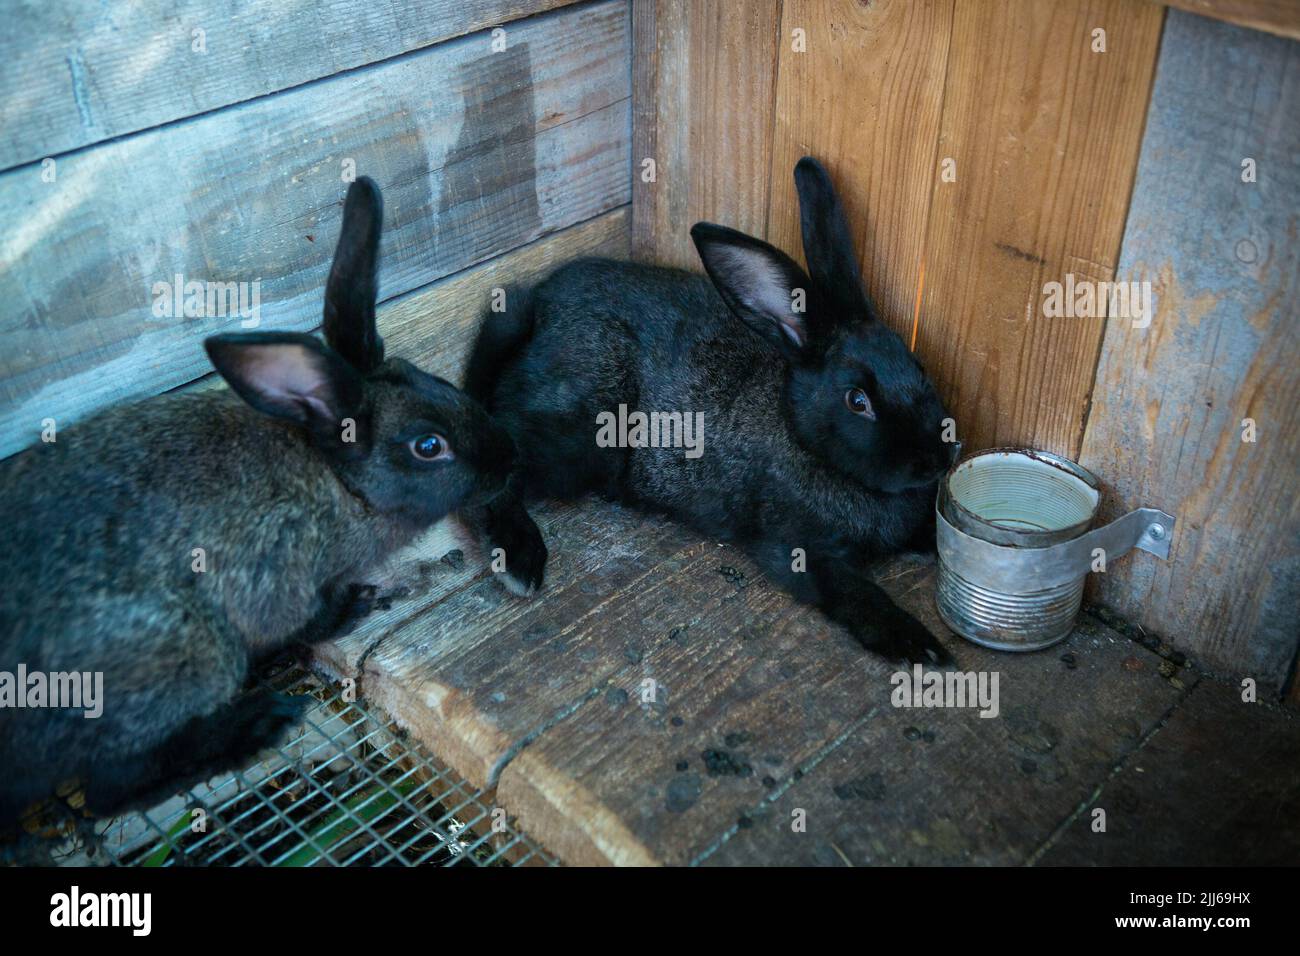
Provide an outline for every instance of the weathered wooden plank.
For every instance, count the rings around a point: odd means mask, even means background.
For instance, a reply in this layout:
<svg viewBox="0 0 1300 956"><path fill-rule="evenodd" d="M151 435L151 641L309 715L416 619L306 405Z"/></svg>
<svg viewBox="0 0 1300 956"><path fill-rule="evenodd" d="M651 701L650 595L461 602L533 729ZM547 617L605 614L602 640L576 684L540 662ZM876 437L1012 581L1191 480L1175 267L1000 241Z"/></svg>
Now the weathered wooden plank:
<svg viewBox="0 0 1300 956"><path fill-rule="evenodd" d="M861 4L855 0L785 0L772 151L770 210L766 239L803 261L798 204L792 177L793 166L804 154L816 155L830 170L847 212L865 280L887 323L909 341L936 164L936 152L954 0L929 0L925 2ZM806 52L795 52L791 39L797 29L805 32Z"/></svg>
<svg viewBox="0 0 1300 956"><path fill-rule="evenodd" d="M888 664L864 653L845 632L768 584L735 549L704 543L684 555L680 568L663 568L614 602L581 635L603 658L618 657L621 642L636 641L639 657L611 672L600 694L519 753L501 773L497 799L570 864L687 864L802 762L810 759L873 706L882 689L886 701ZM567 812L574 801L590 812Z"/></svg>
<svg viewBox="0 0 1300 956"><path fill-rule="evenodd" d="M1066 643L1041 654L1001 654L964 644L957 647L961 669L998 675L999 714L994 718L979 717L977 709L931 708L920 710L891 706L888 689L870 689L871 708L824 752L783 770L774 787L741 814L719 821L726 829L696 860L706 865L894 865L1009 864L1025 862L1104 780L1117 760L1132 751L1197 679L1185 670L1169 681L1158 672L1159 658L1086 616ZM933 629L942 628L933 605L933 565L918 563L883 584Z"/></svg>
<svg viewBox="0 0 1300 956"><path fill-rule="evenodd" d="M658 136L657 103L660 58L656 11L658 0L631 0L633 128L632 132L633 182L633 209L643 214L633 216L631 245L633 256L640 260L653 260L655 239L654 195L646 192L656 186L643 180L643 162L656 156Z"/></svg>
<svg viewBox="0 0 1300 956"><path fill-rule="evenodd" d="M379 704L476 786L494 786L503 765L538 731L587 699L637 646L617 644L617 655L602 655L593 648L589 629L628 586L660 568L690 543L690 536L677 526L611 505L589 503L578 506L544 506L534 512L550 551L545 590L532 601L513 597L488 576L459 589L431 589L426 606L396 622L384 618L363 633L345 637L331 660L331 669L342 675L364 658L359 681L366 696Z"/></svg>
<svg viewBox="0 0 1300 956"><path fill-rule="evenodd" d="M969 447L1029 444L1074 457L1078 452L1102 329L1100 320L1044 317L1044 284L1072 273L1091 280L1110 280L1116 265L1158 45L1162 10L1124 0L1066 0L1054 3L1019 0L994 5L958 0L954 17L932 205L925 248L926 277L918 346L958 422L959 435ZM1106 53L1092 52L1095 29L1106 31ZM944 163L955 162L955 181L943 182Z"/></svg>
<svg viewBox="0 0 1300 956"><path fill-rule="evenodd" d="M1218 19L1241 26L1265 31L1293 39L1300 39L1300 3L1295 0L1151 0L1193 13Z"/></svg>
<svg viewBox="0 0 1300 956"><path fill-rule="evenodd" d="M0 170L271 93L557 7L572 0L401 0L365 5L345 0L294 0L272 3L256 0L179 0L90 5L74 0L46 0L38 3L11 4L6 10L6 30L0 34L0 85L7 93L0 103Z"/></svg>
<svg viewBox="0 0 1300 956"><path fill-rule="evenodd" d="M636 118L643 128L637 139L655 152L656 182L641 183L641 156L635 157L634 219L637 223L637 258L697 270L699 262L688 232L695 220L711 219L760 236L765 232L778 26L780 22L780 0L756 0L742 4L709 3L702 0L657 0L652 13L637 14L646 32L653 21L656 54L652 78L648 65L638 68L638 82L653 82L653 92L638 94L645 107ZM643 124L654 122L653 135ZM638 59L644 55L644 45L635 54Z"/></svg>
<svg viewBox="0 0 1300 956"><path fill-rule="evenodd" d="M1085 803L1040 857L1040 865L1145 865L1293 866L1300 862L1300 715L1272 705L1242 702L1240 688L1205 678L1141 750L1127 758L1122 769ZM1095 832L1094 809L1105 810L1105 832Z"/></svg>
<svg viewBox="0 0 1300 956"><path fill-rule="evenodd" d="M381 298L390 298L628 201L629 103L627 7L612 0L531 19L511 29L511 46L503 53L484 52L480 37L466 37L397 60L91 149L60 161L56 182L42 183L39 167L23 167L0 176L0 207L13 211L13 226L0 239L0 261L22 264L0 274L0 455L36 440L44 417L65 425L112 401L142 396L181 384L207 371L200 339L241 321L231 316L185 319L153 317L154 284L162 280L259 281L263 324L277 328L308 329L319 322L322 286L338 227L344 159L381 183L386 195L386 227L381 258Z"/></svg>
<svg viewBox="0 0 1300 956"><path fill-rule="evenodd" d="M494 289L537 282L558 266L574 258L591 254L625 260L629 255L630 231L630 206L624 205L587 221L548 236L397 299L385 303L378 312L378 326L389 354L399 355L430 372L458 383L481 319L488 313Z"/></svg>
<svg viewBox="0 0 1300 956"><path fill-rule="evenodd" d="M377 325L388 355L405 358L424 370L458 383L481 321L489 312L495 290L538 282L563 263L582 256L602 256L625 260L630 254L630 205L623 205L604 214L542 238L466 270L380 304L377 310ZM188 387L207 387L222 383L214 373Z"/></svg>
<svg viewBox="0 0 1300 956"><path fill-rule="evenodd" d="M1081 459L1109 485L1107 517L1138 506L1158 506L1179 517L1169 561L1136 554L1094 578L1095 597L1151 632L1165 636L1181 651L1276 692L1295 661L1300 600L1300 507L1294 489L1300 466L1300 331L1295 303L1300 295L1300 257L1295 240L1300 191L1300 127L1291 121L1300 92L1300 61L1293 42L1170 11L1119 272L1125 280L1151 283L1155 302L1150 327L1112 320L1107 327ZM1243 161L1255 162L1257 182L1243 182ZM1254 422L1256 441L1244 441L1248 419Z"/></svg>

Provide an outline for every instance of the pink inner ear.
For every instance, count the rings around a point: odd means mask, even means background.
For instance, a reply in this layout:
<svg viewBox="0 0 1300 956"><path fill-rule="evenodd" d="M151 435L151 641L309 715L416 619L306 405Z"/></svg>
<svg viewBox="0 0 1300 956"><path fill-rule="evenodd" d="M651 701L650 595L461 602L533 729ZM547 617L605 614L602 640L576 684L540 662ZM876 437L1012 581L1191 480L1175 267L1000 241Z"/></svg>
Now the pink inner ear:
<svg viewBox="0 0 1300 956"><path fill-rule="evenodd" d="M325 375L318 356L301 346L287 344L266 346L256 349L247 366L248 380L271 401L286 404L302 404L308 406L314 414L327 418L331 417L332 411L326 399L329 389L329 382Z"/></svg>
<svg viewBox="0 0 1300 956"><path fill-rule="evenodd" d="M738 276L738 293L749 307L774 319L788 339L800 348L805 344L806 336L802 316L794 311L794 289L790 288L784 272L776 266L761 251L742 248L726 248L720 254Z"/></svg>

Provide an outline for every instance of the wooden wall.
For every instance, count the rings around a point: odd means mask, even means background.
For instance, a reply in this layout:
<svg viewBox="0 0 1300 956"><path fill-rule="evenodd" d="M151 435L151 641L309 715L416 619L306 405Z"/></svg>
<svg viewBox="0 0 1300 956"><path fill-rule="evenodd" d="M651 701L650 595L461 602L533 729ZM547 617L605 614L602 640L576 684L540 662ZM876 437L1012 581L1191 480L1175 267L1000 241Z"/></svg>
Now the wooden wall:
<svg viewBox="0 0 1300 956"><path fill-rule="evenodd" d="M565 5L558 0L472 0L384 3L218 0L98 5L54 0L17 7L0 37L1 125L0 208L6 212L0 258L0 456L37 441L45 418L68 425L111 403L179 387L210 371L200 341L210 333L239 328L239 317L157 318L152 311L154 282L165 281L260 282L262 328L309 330L320 324L323 282L337 236L348 169L377 180L386 206L380 282L380 329L392 349L453 377L490 288L584 251L627 252L630 215L630 9L622 0Z"/></svg>
<svg viewBox="0 0 1300 956"><path fill-rule="evenodd" d="M1300 43L1171 10L1167 23L1119 271L1127 279L1152 283L1156 314L1146 330L1124 321L1108 322L1082 452L1082 463L1104 476L1111 490L1109 514L1154 502L1179 518L1170 561L1122 561L1108 575L1094 576L1095 596L1148 630L1178 639L1191 634L1198 655L1273 687L1295 667L1300 605L1300 365L1300 250ZM1242 162L1255 161L1255 182L1244 182Z"/></svg>
<svg viewBox="0 0 1300 956"><path fill-rule="evenodd" d="M656 159L656 181L634 183L633 254L651 260L698 269L687 229L698 219L711 219L762 236L801 258L792 169L800 155L815 154L829 167L848 206L865 279L888 323L910 341L920 293L917 347L954 414L967 448L1025 444L1061 453L1096 467L1110 493L1111 510L1153 504L1180 515L1180 537L1169 565L1141 553L1116 563L1098 597L1211 666L1250 674L1276 690L1294 666L1300 584L1297 565L1295 312L1295 43L1175 11L1141 0L875 0L765 0L736 7L697 0L634 0L635 99L634 162ZM1067 276L1105 282L1139 275L1155 279L1157 319L1142 333L1105 319L1045 318L1044 284ZM1243 2L1215 5L1220 16L1286 33L1300 23L1300 11ZM1237 455L1225 425L1247 405L1268 424L1272 444ZM1269 184L1229 202L1243 155L1266 154ZM1252 239L1260 256L1249 270L1222 253L1229 236ZM1215 314L1212 298L1220 289L1235 289L1232 316ZM1216 396L1221 404L1210 427L1196 403ZM1211 229L1224 231L1220 246L1194 241ZM1105 52L1095 51L1096 30L1105 30Z"/></svg>
<svg viewBox="0 0 1300 956"><path fill-rule="evenodd" d="M635 184L635 252L645 258L695 268L696 257L687 232L696 219L711 219L761 235L802 259L792 169L799 156L813 153L829 167L849 208L866 281L891 326L910 339L921 269L926 269L917 346L955 410L963 440L976 447L1036 442L1055 452L1078 456L1102 325L1036 322L1043 283L1069 269L1103 280L1114 275L1160 35L1161 8L1128 0L1022 0L993 4L970 0L885 0L865 5L853 0L765 0L742 7L687 0L642 3L637 20L639 58L653 28L658 62L652 135L638 134L637 147L652 140L658 181ZM1091 29L1107 29L1107 53L1091 52ZM955 161L955 182L939 176L944 160ZM794 50L796 31L803 31L807 50Z"/></svg>

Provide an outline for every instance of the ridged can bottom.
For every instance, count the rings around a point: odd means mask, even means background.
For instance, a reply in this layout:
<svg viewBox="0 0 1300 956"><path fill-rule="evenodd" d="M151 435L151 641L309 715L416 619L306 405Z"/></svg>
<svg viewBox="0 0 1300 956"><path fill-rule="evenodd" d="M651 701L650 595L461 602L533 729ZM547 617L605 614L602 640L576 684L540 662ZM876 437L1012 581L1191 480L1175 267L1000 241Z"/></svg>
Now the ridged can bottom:
<svg viewBox="0 0 1300 956"><path fill-rule="evenodd" d="M1013 595L990 590L973 584L949 569L941 558L938 565L937 608L944 622L960 635L980 645L1002 651L1031 651L1046 648L1061 641L1071 632L1082 603L1086 574L1071 582L1031 594Z"/></svg>

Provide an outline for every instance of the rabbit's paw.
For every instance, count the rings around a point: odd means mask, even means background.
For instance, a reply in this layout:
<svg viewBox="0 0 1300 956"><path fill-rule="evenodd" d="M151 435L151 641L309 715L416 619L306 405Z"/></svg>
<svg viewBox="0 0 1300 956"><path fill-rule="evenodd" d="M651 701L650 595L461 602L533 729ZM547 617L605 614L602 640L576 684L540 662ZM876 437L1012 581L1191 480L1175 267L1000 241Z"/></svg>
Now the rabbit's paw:
<svg viewBox="0 0 1300 956"><path fill-rule="evenodd" d="M513 521L498 529L492 544L494 548L500 548L504 555L505 569L501 576L502 582L508 590L521 597L530 596L541 588L548 552L540 530L532 519L524 515L522 520Z"/></svg>
<svg viewBox="0 0 1300 956"><path fill-rule="evenodd" d="M306 695L292 695L268 692L255 692L235 702L233 706L234 727L230 736L241 743L244 748L253 752L267 748L279 742L289 728L301 722L308 706L314 698Z"/></svg>
<svg viewBox="0 0 1300 956"><path fill-rule="evenodd" d="M350 632L365 618L377 609L384 609L385 601L379 597L379 588L372 584L353 583L348 585L342 605L337 627L337 634L341 636Z"/></svg>
<svg viewBox="0 0 1300 956"><path fill-rule="evenodd" d="M920 622L908 615L901 615L891 622L887 630L878 631L862 642L869 650L891 660L936 667L949 667L955 664L954 658Z"/></svg>

